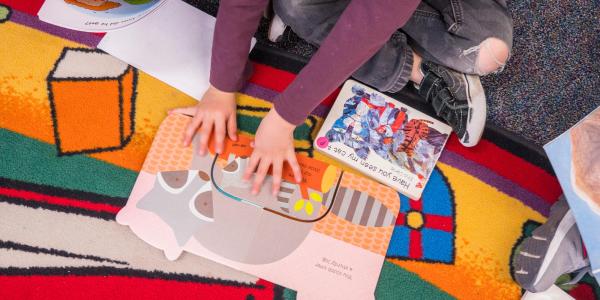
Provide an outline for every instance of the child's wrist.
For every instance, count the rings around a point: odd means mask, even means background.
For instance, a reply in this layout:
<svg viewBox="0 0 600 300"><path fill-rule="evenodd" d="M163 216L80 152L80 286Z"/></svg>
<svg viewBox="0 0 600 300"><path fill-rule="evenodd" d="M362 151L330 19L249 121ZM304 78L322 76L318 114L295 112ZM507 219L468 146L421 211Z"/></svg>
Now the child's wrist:
<svg viewBox="0 0 600 300"><path fill-rule="evenodd" d="M271 119L275 122L277 126L283 130L285 130L291 132L297 127L293 124L288 121L279 114L274 107L269 111L269 113L272 117Z"/></svg>
<svg viewBox="0 0 600 300"><path fill-rule="evenodd" d="M211 84L209 86L209 91L210 89L213 93L225 95L232 95L236 93L234 92L230 92L224 91L218 88Z"/></svg>

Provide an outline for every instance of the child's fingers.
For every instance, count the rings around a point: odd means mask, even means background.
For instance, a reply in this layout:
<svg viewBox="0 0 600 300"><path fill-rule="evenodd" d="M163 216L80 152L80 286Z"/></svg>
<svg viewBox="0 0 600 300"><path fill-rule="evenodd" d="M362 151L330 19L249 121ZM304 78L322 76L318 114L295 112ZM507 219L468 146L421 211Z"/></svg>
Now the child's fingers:
<svg viewBox="0 0 600 300"><path fill-rule="evenodd" d="M230 139L234 140L232 141L237 141L237 123L236 116L235 113L232 117L231 115L227 121L227 131Z"/></svg>
<svg viewBox="0 0 600 300"><path fill-rule="evenodd" d="M253 152L249 159L249 161L245 171L244 170L243 180L245 181L249 181L251 176L254 172L260 160L258 155L254 152Z"/></svg>
<svg viewBox="0 0 600 300"><path fill-rule="evenodd" d="M192 116L195 116L197 109L197 107L195 106L190 106L188 107L184 107L172 109L168 111L168 114L172 114L176 113L181 114Z"/></svg>
<svg viewBox="0 0 600 300"><path fill-rule="evenodd" d="M279 191L282 179L282 172L283 160L278 158L277 158L273 160L272 168L273 172L272 173L272 181L273 179L272 190L273 196L276 196Z"/></svg>
<svg viewBox="0 0 600 300"><path fill-rule="evenodd" d="M210 119L206 119L202 124L200 131L200 140L199 147L198 151L199 155L203 156L207 153L208 143L212 129L214 120Z"/></svg>
<svg viewBox="0 0 600 300"><path fill-rule="evenodd" d="M183 142L183 146L186 147L190 144L197 129L200 125L202 121L203 117L202 114L197 114L188 125L184 133Z"/></svg>
<svg viewBox="0 0 600 300"><path fill-rule="evenodd" d="M214 142L215 146L215 152L220 154L221 153L222 153L224 143L224 139L226 134L225 129L225 120L223 119L217 119L219 120L215 120L214 124L215 130L215 136L214 134L215 140Z"/></svg>
<svg viewBox="0 0 600 300"><path fill-rule="evenodd" d="M260 191L262 185L267 174L269 168L271 164L271 162L270 158L262 157L259 166L254 178L254 181L252 189L252 193L253 195L257 195Z"/></svg>
<svg viewBox="0 0 600 300"><path fill-rule="evenodd" d="M301 169L299 165L294 151L292 149L288 154L287 156L287 160L291 168L296 182L299 183L302 181L302 174Z"/></svg>

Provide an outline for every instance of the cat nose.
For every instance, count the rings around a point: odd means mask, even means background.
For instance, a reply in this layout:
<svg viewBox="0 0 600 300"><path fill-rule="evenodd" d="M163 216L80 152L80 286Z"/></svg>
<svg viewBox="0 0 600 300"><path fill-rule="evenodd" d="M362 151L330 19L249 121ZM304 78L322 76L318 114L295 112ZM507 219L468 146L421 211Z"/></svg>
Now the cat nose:
<svg viewBox="0 0 600 300"><path fill-rule="evenodd" d="M198 173L198 176L204 181L208 181L210 180L210 176L205 172L200 170Z"/></svg>

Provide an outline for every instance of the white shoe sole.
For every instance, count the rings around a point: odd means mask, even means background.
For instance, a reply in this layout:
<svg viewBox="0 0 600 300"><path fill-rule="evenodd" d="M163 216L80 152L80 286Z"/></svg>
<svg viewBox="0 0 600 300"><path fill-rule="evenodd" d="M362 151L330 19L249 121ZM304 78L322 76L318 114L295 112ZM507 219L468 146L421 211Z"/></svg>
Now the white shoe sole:
<svg viewBox="0 0 600 300"><path fill-rule="evenodd" d="M550 243L534 282L533 286L538 285L546 272L549 266L556 254L560 246L566 235L569 231L575 224L575 220L570 209L564 216L560 222Z"/></svg>
<svg viewBox="0 0 600 300"><path fill-rule="evenodd" d="M467 122L466 129L467 135L459 141L466 147L472 147L478 144L482 136L485 126L487 115L487 104L484 90L483 89L478 76L474 75L469 75L463 74L465 80L467 84L466 88L467 90L467 99L470 108L467 118ZM468 137L468 140L464 139Z"/></svg>

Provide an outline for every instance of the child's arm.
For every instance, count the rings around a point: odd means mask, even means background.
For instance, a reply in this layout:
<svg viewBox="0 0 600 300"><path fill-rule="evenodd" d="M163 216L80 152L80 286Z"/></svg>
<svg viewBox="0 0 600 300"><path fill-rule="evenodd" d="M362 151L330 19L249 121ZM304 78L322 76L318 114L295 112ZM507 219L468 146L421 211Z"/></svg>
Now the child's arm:
<svg viewBox="0 0 600 300"><path fill-rule="evenodd" d="M237 92L242 86L250 71L247 67L248 55L250 49L252 37L256 31L264 10L268 4L268 0L221 0L219 6L213 39L211 65L210 77L210 81L213 86L222 91L229 92Z"/></svg>
<svg viewBox="0 0 600 300"><path fill-rule="evenodd" d="M405 24L419 4L420 0L353 0L349 4L331 31L309 63L298 75L294 81L274 101L274 107L260 125L257 131L253 153L244 178L249 179L252 172L256 171L253 186L253 194L258 192L271 165L273 172L273 184L272 188L274 195L280 188L282 163L287 160L300 176L295 158L290 155L293 151L293 126L303 123L308 114L328 95L380 49L393 33Z"/></svg>
<svg viewBox="0 0 600 300"><path fill-rule="evenodd" d="M301 124L309 113L326 97L339 86L370 58L388 41L392 34L407 22L420 2L420 0L353 0L348 5L331 31L310 61L287 88L284 92L277 96L274 101L275 110L285 119L292 124Z"/></svg>
<svg viewBox="0 0 600 300"><path fill-rule="evenodd" d="M207 151L209 138L214 130L215 151L220 152L223 148L226 132L233 141L237 139L236 109L235 94L241 87L250 71L247 67L248 54L252 37L256 30L264 9L269 0L221 0L217 17L212 49L210 80L211 85L196 106L172 110L175 112L194 115L193 119L188 126L183 138L184 147L189 145L197 131L201 134L198 145L198 151L199 155L205 155Z"/></svg>

